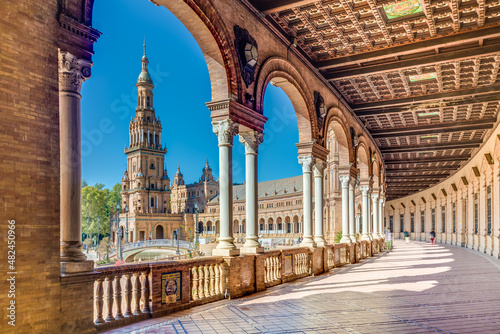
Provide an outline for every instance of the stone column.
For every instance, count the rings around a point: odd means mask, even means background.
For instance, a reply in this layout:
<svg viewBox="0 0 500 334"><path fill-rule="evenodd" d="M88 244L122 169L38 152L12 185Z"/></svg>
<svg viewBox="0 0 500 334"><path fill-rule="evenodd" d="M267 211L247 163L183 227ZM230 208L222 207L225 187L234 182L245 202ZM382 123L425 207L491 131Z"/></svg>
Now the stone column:
<svg viewBox="0 0 500 334"><path fill-rule="evenodd" d="M372 232L373 228L372 221L372 214L371 216L372 211L372 207L371 198L372 190L370 186L368 193L368 197L367 200L368 200L367 219L367 230L368 236L370 240L373 240Z"/></svg>
<svg viewBox="0 0 500 334"><path fill-rule="evenodd" d="M383 227L384 221L384 200L381 196L379 199L379 234L381 238L385 238L384 229L384 225Z"/></svg>
<svg viewBox="0 0 500 334"><path fill-rule="evenodd" d="M373 204L373 239L376 239L380 238L379 221L379 205L378 194L372 194Z"/></svg>
<svg viewBox="0 0 500 334"><path fill-rule="evenodd" d="M341 183L342 203L342 237L340 241L342 243L350 243L351 241L349 234L349 187L350 175L341 175L339 178Z"/></svg>
<svg viewBox="0 0 500 334"><path fill-rule="evenodd" d="M324 247L326 243L324 236L323 229L323 173L325 164L322 160L316 159L316 162L313 168L314 172L315 199L315 227L314 242L320 247Z"/></svg>
<svg viewBox="0 0 500 334"><path fill-rule="evenodd" d="M362 230L363 228L361 240L370 240L368 230L368 213L369 215L368 208L368 198L369 186L363 186L361 187L362 195L362 208L363 212L362 217Z"/></svg>
<svg viewBox="0 0 500 334"><path fill-rule="evenodd" d="M80 59L68 52L59 51L59 114L60 120L59 124L60 132L60 213L61 235L61 272L93 271L93 261L86 261L86 255L82 252L81 231L81 118L80 102L81 98L80 91L82 82L90 77L90 61Z"/></svg>
<svg viewBox="0 0 500 334"><path fill-rule="evenodd" d="M246 172L246 180L245 184L246 198L246 230L245 243L241 251L244 253L260 253L264 252L264 248L259 245L258 238L258 147L263 141L263 133L259 133L258 131L248 131L250 132L240 133L239 138L240 142L244 144L245 148Z"/></svg>
<svg viewBox="0 0 500 334"><path fill-rule="evenodd" d="M232 164L232 156L233 138L238 132L238 124L231 120L227 119L225 120L212 122L214 133L218 135L219 157L219 178L220 218L220 233L218 245L213 251L213 255L228 256L232 256L239 255L239 250L234 246L232 229L233 219Z"/></svg>
<svg viewBox="0 0 500 334"><path fill-rule="evenodd" d="M352 242L356 242L355 231L355 199L355 185L357 181L355 178L351 178L350 182L349 183L349 236Z"/></svg>
<svg viewBox="0 0 500 334"><path fill-rule="evenodd" d="M312 234L312 191L311 187L312 171L312 167L315 162L315 158L311 156L298 157L299 162L302 166L303 172L303 212L304 216L303 223L303 240L301 244L302 246L311 247L316 247Z"/></svg>

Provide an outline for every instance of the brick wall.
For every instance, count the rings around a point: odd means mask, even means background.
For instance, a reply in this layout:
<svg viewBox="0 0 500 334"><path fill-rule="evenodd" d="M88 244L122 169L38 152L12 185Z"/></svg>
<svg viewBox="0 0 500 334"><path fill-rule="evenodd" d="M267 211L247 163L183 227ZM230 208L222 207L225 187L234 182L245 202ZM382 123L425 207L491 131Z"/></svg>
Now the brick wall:
<svg viewBox="0 0 500 334"><path fill-rule="evenodd" d="M7 220L16 220L16 320L15 333L26 333L59 332L59 315L61 294L59 279L60 268L59 259L59 139L58 92L56 1L42 1L28 0L24 1L6 0L0 5L0 120L0 213L0 266L2 270L0 288L0 333L12 333L15 329L7 324L5 313L8 302L6 281L4 277L7 266Z"/></svg>

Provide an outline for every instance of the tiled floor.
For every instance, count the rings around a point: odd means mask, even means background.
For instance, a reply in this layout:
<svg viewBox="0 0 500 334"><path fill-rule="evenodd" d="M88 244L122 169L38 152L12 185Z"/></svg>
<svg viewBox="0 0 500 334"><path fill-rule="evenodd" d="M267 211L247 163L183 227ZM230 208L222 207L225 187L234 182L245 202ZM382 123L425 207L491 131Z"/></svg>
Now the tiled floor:
<svg viewBox="0 0 500 334"><path fill-rule="evenodd" d="M413 242L408 245L400 241L396 241L394 250L384 255L366 260L361 263L336 269L327 274L307 278L275 287L261 293L237 300L226 300L197 307L162 318L152 319L106 332L108 333L332 333L500 333L500 261L473 251L453 246L439 245L432 247L427 243Z"/></svg>

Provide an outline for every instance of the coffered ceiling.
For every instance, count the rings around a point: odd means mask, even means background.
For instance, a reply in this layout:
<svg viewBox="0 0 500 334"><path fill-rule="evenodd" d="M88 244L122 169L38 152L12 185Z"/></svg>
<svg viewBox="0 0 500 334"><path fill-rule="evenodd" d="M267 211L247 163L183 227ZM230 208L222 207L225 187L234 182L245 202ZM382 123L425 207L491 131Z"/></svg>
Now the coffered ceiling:
<svg viewBox="0 0 500 334"><path fill-rule="evenodd" d="M393 199L425 189L450 175L469 159L497 120L500 106L500 0L443 1L423 0L389 1L363 0L248 0L255 8L263 13L268 21L290 38L297 37L297 47L343 97L368 128L381 150L387 170L387 199Z"/></svg>

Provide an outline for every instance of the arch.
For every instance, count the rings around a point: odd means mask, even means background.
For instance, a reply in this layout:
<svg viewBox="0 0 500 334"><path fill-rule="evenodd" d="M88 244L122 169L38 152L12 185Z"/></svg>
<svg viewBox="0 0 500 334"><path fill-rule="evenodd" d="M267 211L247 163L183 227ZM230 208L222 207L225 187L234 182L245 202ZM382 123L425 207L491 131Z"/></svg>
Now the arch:
<svg viewBox="0 0 500 334"><path fill-rule="evenodd" d="M157 225L155 229L155 239L164 239L164 229L162 225Z"/></svg>
<svg viewBox="0 0 500 334"><path fill-rule="evenodd" d="M356 166L359 170L361 179L369 179L372 174L371 171L371 166L369 150L366 144L362 142L360 142L356 148Z"/></svg>
<svg viewBox="0 0 500 334"><path fill-rule="evenodd" d="M206 232L209 233L213 233L213 225L212 221L208 220L210 221L207 221L206 226Z"/></svg>
<svg viewBox="0 0 500 334"><path fill-rule="evenodd" d="M238 233L239 233L239 226L240 224L238 219L234 219L233 224L233 234Z"/></svg>
<svg viewBox="0 0 500 334"><path fill-rule="evenodd" d="M378 189L381 185L380 170L380 165L378 161L376 161L376 162L372 164L372 173L373 187Z"/></svg>
<svg viewBox="0 0 500 334"><path fill-rule="evenodd" d="M271 217L269 217L267 221L268 227L268 231L271 232L271 231L275 231L274 228L274 219Z"/></svg>
<svg viewBox="0 0 500 334"><path fill-rule="evenodd" d="M291 223L291 219L290 216L286 216L285 219L286 233L291 233L292 229Z"/></svg>
<svg viewBox="0 0 500 334"><path fill-rule="evenodd" d="M202 221L199 221L198 224L198 233L201 234L204 232L204 226Z"/></svg>
<svg viewBox="0 0 500 334"><path fill-rule="evenodd" d="M260 218L259 221L259 230L262 234L264 230L265 232L265 220L264 218Z"/></svg>
<svg viewBox="0 0 500 334"><path fill-rule="evenodd" d="M325 125L323 128L322 138L326 138L330 136L332 131L339 145L339 152L340 165L347 165L351 162L354 162L353 146L350 134L350 128L349 124L344 115L340 109L335 107L333 107L328 110L325 120Z"/></svg>
<svg viewBox="0 0 500 334"><path fill-rule="evenodd" d="M255 86L256 111L263 114L264 94L269 83L281 88L286 94L292 103L297 118L299 133L299 142L309 142L314 139L318 139L318 135L316 113L314 109L314 99L310 92L307 84L293 64L282 58L278 57L269 57L262 65L258 74Z"/></svg>
<svg viewBox="0 0 500 334"><path fill-rule="evenodd" d="M219 232L220 230L220 222L218 219L215 223L214 229L214 233L217 234L221 232Z"/></svg>

